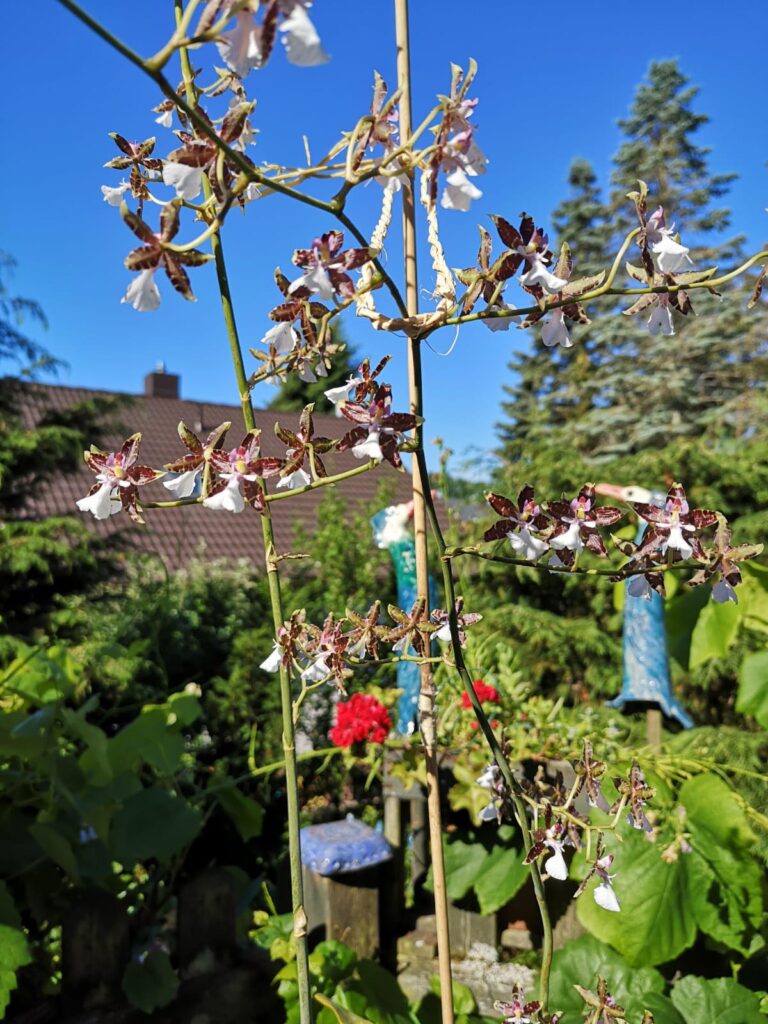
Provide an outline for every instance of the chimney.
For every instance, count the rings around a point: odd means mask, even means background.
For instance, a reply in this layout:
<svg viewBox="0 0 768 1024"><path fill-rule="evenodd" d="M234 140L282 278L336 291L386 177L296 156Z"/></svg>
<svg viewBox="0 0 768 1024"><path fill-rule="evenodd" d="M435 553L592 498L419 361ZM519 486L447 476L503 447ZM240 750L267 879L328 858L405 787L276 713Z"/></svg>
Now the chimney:
<svg viewBox="0 0 768 1024"><path fill-rule="evenodd" d="M145 376L144 381L144 393L146 397L178 399L179 395L179 375L167 373L163 362L157 362L155 371Z"/></svg>

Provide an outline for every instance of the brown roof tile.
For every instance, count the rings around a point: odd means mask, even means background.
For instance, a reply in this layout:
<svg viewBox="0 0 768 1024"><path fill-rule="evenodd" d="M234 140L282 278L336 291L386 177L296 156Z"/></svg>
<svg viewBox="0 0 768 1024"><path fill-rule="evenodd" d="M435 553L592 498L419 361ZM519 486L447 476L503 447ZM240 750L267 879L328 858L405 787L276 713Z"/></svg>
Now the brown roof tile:
<svg viewBox="0 0 768 1024"><path fill-rule="evenodd" d="M146 509L146 526L135 526L123 513L100 523L89 515L82 518L99 536L119 535L137 549L158 553L169 569L176 569L201 552L206 559L263 560L258 515L249 508L239 515L208 510L199 505L170 509ZM129 403L114 418L126 426L128 434L138 431L143 435L139 462L158 468L186 453L177 436L177 425L182 418L200 437L225 421L233 422L226 442L237 443L245 433L241 409L235 406L144 395L129 395ZM26 513L35 518L66 514L79 515L74 502L87 493L93 482L93 473L85 466L62 476L44 487L30 499ZM351 511L374 500L383 478L392 484L392 502L411 500L411 474L397 472L385 463L376 470L333 485L346 500ZM83 401L115 393L78 388L36 384L23 387L22 416L26 426L33 428L45 411L64 410ZM277 552L290 551L297 523L312 531L316 522L317 508L327 489L322 488L272 506ZM297 426L298 414L255 411L256 423L262 431L262 450L265 455L284 455L284 446L274 437L274 424L278 419L292 430ZM333 416L318 414L314 417L316 435L339 437L349 424ZM333 453L324 458L330 475L360 465L350 453ZM160 481L142 488L143 500L168 500L169 494ZM103 445L111 450L125 439L121 436L105 438Z"/></svg>

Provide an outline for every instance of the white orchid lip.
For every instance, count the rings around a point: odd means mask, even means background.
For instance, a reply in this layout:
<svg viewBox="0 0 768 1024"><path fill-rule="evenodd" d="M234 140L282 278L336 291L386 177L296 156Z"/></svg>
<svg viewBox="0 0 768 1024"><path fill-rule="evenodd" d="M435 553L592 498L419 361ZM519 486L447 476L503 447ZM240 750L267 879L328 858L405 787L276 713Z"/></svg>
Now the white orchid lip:
<svg viewBox="0 0 768 1024"><path fill-rule="evenodd" d="M178 498L186 498L193 495L198 485L201 467L195 469L170 475L163 481L163 485Z"/></svg>
<svg viewBox="0 0 768 1024"><path fill-rule="evenodd" d="M567 281L558 277L548 270L541 259L537 254L531 254L525 251L521 254L525 256L530 268L519 278L521 285L528 287L540 286L550 294L557 294L566 286Z"/></svg>
<svg viewBox="0 0 768 1024"><path fill-rule="evenodd" d="M380 430L371 430L365 440L353 446L351 450L354 457L361 459L366 458L377 461L382 461L384 457L380 445Z"/></svg>
<svg viewBox="0 0 768 1024"><path fill-rule="evenodd" d="M171 161L164 161L162 173L164 183L171 186L175 189L177 197L187 200L191 200L197 197L202 192L203 169L199 167L193 167Z"/></svg>
<svg viewBox="0 0 768 1024"><path fill-rule="evenodd" d="M138 272L129 285L120 303L129 303L136 310L140 312L147 311L153 311L159 307L161 300L160 293L154 278L155 268L149 268Z"/></svg>
<svg viewBox="0 0 768 1024"><path fill-rule="evenodd" d="M118 498L118 489L111 480L105 480L94 494L88 495L76 501L77 508L82 512L90 512L98 520L104 520L121 510L121 504Z"/></svg>
<svg viewBox="0 0 768 1024"><path fill-rule="evenodd" d="M240 474L231 474L225 488L215 494L211 495L204 499L203 506L215 510L224 510L236 513L242 512L245 507L245 501L240 489ZM224 480L227 475L223 475Z"/></svg>
<svg viewBox="0 0 768 1024"><path fill-rule="evenodd" d="M260 344L272 345L277 355L284 355L290 353L298 342L298 336L291 323L284 321L276 324L265 332L264 336L260 340Z"/></svg>

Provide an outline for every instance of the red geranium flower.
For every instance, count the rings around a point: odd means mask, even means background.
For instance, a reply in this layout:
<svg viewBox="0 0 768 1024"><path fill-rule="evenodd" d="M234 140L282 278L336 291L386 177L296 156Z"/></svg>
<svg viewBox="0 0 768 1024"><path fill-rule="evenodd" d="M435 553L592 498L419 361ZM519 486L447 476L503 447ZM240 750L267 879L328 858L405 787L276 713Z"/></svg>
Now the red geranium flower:
<svg viewBox="0 0 768 1024"><path fill-rule="evenodd" d="M473 686L478 699L482 705L484 702L496 703L500 703L500 696L498 690L491 685L486 684L479 679L474 681ZM462 695L460 705L462 708L471 709L472 705L469 693L465 690Z"/></svg>
<svg viewBox="0 0 768 1024"><path fill-rule="evenodd" d="M386 707L371 695L357 693L347 701L339 702L336 709L336 723L329 732L329 737L333 743L342 748L350 747L354 744L364 742L383 743L392 727L392 722Z"/></svg>

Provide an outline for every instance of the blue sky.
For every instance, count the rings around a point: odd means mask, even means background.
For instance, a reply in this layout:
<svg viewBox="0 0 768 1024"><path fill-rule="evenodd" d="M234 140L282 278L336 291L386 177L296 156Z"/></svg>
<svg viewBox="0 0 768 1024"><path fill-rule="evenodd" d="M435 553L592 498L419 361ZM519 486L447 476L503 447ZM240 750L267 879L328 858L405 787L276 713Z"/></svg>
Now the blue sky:
<svg viewBox="0 0 768 1024"><path fill-rule="evenodd" d="M449 266L469 266L477 249L477 225L498 211L511 219L524 208L544 224L564 193L568 165L575 155L588 158L605 181L619 137L617 126L651 60L678 57L684 72L702 89L697 108L711 115L700 141L712 147L712 169L739 173L730 198L734 227L757 246L766 235L766 149L760 121L766 16L755 0L732 0L728 7L702 0L694 13L683 5L667 5L663 15L640 26L635 2L519 4L508 0L411 0L415 119L430 108L434 94L448 90L449 64L477 58L478 141L492 162L481 184L484 194L468 214L443 211L441 219ZM102 167L116 152L106 132L117 131L133 140L158 135L157 155L164 156L176 143L170 131L155 125L149 109L161 99L151 83L52 0L34 6L11 4L2 19L0 115L5 151L0 246L19 260L13 290L41 301L51 325L40 340L70 364L62 383L135 392L157 360L181 375L183 397L215 401L236 401L211 266L191 271L197 303L186 303L161 280L163 303L159 312L139 314L118 302L131 277L121 264L133 240L116 211L102 202L99 185L116 184L120 174ZM266 69L248 77L249 94L258 101L254 121L260 133L251 158L289 164L303 161L302 135L308 135L313 155L319 155L368 108L373 68L395 83L391 0L317 0L312 13L332 61L322 68L292 68L278 49ZM503 384L511 381L507 363L513 350L541 342L530 332L491 333L480 324L463 328L449 357L425 350L427 437L441 436L458 453L476 454L493 448ZM277 263L290 275L290 252L333 225L325 216L275 196L232 215L224 235L243 343L255 346L269 323L265 314L278 298L270 274ZM154 52L166 38L172 3L155 0L82 0L87 9L143 54ZM403 339L377 335L364 323L349 316L346 333L362 354L394 353L392 379L404 409L405 360ZM365 230L375 223L377 186L372 185L352 203L351 214ZM431 337L437 351L450 349L454 334L445 331ZM390 271L398 277L396 233L391 239ZM422 257L420 285L427 290L432 276ZM256 404L267 401L273 390L264 385L254 393ZM207 68L216 52L208 46L197 60Z"/></svg>

